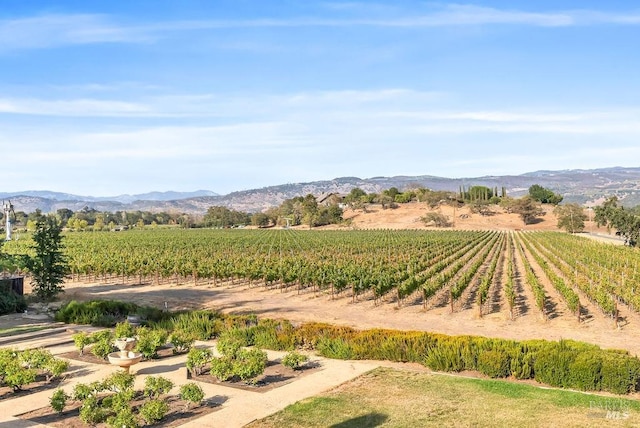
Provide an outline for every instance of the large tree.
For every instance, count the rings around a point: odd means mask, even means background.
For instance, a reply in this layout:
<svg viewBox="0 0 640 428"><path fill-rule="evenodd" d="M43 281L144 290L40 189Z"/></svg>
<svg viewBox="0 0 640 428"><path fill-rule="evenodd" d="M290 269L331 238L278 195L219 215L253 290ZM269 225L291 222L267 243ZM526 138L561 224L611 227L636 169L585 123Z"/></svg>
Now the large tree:
<svg viewBox="0 0 640 428"><path fill-rule="evenodd" d="M636 247L640 241L640 216L637 215L621 206L618 206L618 201L617 197L613 196L603 203L602 205L595 208L595 220L598 226L603 226L616 229L616 234L623 237L627 245Z"/></svg>
<svg viewBox="0 0 640 428"><path fill-rule="evenodd" d="M203 219L203 225L206 227L218 227L227 228L239 225L248 225L250 222L250 218L249 214L230 209L222 206L212 206L207 211Z"/></svg>
<svg viewBox="0 0 640 428"><path fill-rule="evenodd" d="M64 278L68 271L68 265L63 250L63 245L62 226L55 216L49 215L39 219L36 224L36 228L33 234L33 239L34 243L32 247L35 253L34 257L26 256L25 261L25 265L31 275L34 286L33 289L36 295L40 300L47 301L53 300L63 289Z"/></svg>
<svg viewBox="0 0 640 428"><path fill-rule="evenodd" d="M558 205L554 210L558 220L557 226L560 228L565 230L570 233L582 232L585 227L585 221L587 217L582 206L574 203L569 204Z"/></svg>
<svg viewBox="0 0 640 428"><path fill-rule="evenodd" d="M543 187L537 184L533 184L529 189L529 196L535 200L542 203L546 203L554 205L558 205L563 199L563 196L555 193L551 190Z"/></svg>

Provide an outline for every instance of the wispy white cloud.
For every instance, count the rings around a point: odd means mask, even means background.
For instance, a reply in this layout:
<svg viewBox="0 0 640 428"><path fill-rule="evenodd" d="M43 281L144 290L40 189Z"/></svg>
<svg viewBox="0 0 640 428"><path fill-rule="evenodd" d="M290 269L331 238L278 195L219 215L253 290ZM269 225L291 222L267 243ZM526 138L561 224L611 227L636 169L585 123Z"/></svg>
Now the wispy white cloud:
<svg viewBox="0 0 640 428"><path fill-rule="evenodd" d="M54 116L80 117L123 116L135 115L140 116L148 116L150 112L149 108L141 104L132 102L92 99L52 100L35 99L31 98L11 99L4 99L0 98L0 114L12 114Z"/></svg>
<svg viewBox="0 0 640 428"><path fill-rule="evenodd" d="M0 51L45 48L67 45L80 45L98 43L148 43L176 32L216 30L230 28L352 27L357 26L382 27L426 28L458 26L515 25L550 27L584 26L591 25L640 25L640 12L634 10L623 12L607 12L595 10L533 11L495 8L463 4L447 4L430 8L423 11L394 8L394 12L388 17L380 13L373 14L368 4L355 2L332 7L337 12L348 9L351 13L348 17L334 16L302 17L238 19L205 19L168 21L151 23L140 22L133 24L118 22L118 17L92 14L55 14L0 20ZM234 47L241 49L257 49L256 44L239 41ZM235 44L225 44L226 48L233 49Z"/></svg>
<svg viewBox="0 0 640 428"><path fill-rule="evenodd" d="M371 8L362 3L361 16L311 18L307 17L247 19L243 20L190 20L161 23L141 28L152 31L204 30L209 29L255 27L349 27L360 26L383 27L409 27L420 28L457 26L506 25L520 25L550 27L558 27L607 24L634 25L640 23L640 12L632 11L625 13L613 13L594 10L575 10L534 12L511 9L500 9L482 6L451 4L424 12L398 9L391 17L370 17ZM356 10L360 4L354 3L349 9Z"/></svg>
<svg viewBox="0 0 640 428"><path fill-rule="evenodd" d="M159 95L117 99L86 98L68 99L0 98L0 118L5 114L54 117L172 119L177 125L193 126L194 122L231 126L231 134L235 123L280 123L308 134L311 140L314 133L321 136L354 133L377 139L381 136L401 135L497 133L536 133L588 135L623 134L640 136L640 123L636 120L640 111L636 108L622 108L606 110L591 110L574 108L534 109L529 108L484 110L470 110L444 106L451 105L451 97L445 93L417 91L401 88L372 90L315 91L278 94L257 94L232 96L212 93Z"/></svg>
<svg viewBox="0 0 640 428"><path fill-rule="evenodd" d="M0 51L54 47L64 45L77 45L99 43L145 42L150 40L148 33L142 32L134 27L112 23L107 16L88 14L55 14L13 19L0 20Z"/></svg>

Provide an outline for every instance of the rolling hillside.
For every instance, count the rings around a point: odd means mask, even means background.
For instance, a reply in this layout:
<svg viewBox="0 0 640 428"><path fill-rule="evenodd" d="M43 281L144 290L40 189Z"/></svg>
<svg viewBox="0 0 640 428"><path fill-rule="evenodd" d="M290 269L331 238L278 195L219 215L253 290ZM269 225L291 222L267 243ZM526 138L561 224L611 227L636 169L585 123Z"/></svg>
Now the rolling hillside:
<svg viewBox="0 0 640 428"><path fill-rule="evenodd" d="M589 170L538 171L520 175L506 176L490 176L466 178L445 178L426 175L417 176L376 177L364 179L356 177L344 177L331 180L302 183L291 183L219 195L213 192L204 190L193 192L154 192L137 195L124 195L112 197L100 197L82 196L45 191L0 192L0 198L11 200L17 210L29 212L39 209L45 212L53 212L61 208L68 208L75 211L87 207L102 211L134 210L203 213L211 206L218 205L230 207L240 211L257 212L280 204L286 199L307 194L348 193L351 189L358 187L369 193L395 187L402 189L419 186L437 190L457 191L462 186L480 185L490 187L506 188L508 195L517 196L524 195L532 184L539 184L563 195L566 201L584 204L595 204L612 195L617 195L625 206L640 205L640 168L613 167Z"/></svg>

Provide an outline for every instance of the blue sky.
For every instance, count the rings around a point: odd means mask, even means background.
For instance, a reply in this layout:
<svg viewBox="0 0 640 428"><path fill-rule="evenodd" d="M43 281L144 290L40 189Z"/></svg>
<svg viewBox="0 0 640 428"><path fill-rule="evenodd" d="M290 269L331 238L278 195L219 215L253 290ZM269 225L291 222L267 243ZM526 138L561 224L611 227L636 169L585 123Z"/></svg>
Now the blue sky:
<svg viewBox="0 0 640 428"><path fill-rule="evenodd" d="M2 191L47 190L102 196L158 190L211 190L221 193L280 184L349 176L434 175L452 177L517 174L536 170L636 166L640 155L640 53L640 4L630 1L482 1L466 3L415 1L380 1L376 2L235 0L102 2L3 0L0 10L0 147L2 151Z"/></svg>

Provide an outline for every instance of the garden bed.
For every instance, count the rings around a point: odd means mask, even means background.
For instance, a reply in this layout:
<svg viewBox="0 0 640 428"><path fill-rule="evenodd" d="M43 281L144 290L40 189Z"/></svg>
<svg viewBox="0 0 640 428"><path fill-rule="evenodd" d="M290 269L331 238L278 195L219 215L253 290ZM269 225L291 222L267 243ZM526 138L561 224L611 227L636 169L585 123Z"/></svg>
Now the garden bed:
<svg viewBox="0 0 640 428"><path fill-rule="evenodd" d="M186 409L186 403L177 396L170 396L165 400L169 406L169 410L161 421L153 425L142 425L140 426L148 426L177 427L187 422L204 416L220 409L223 402L225 401L225 397L214 397L206 400L200 405ZM79 412L81 403L75 403L67 406L63 412L59 413L55 411L49 406L33 410L17 416L20 419L53 427L70 428L85 428L89 425L79 419ZM144 401L143 397L139 396L131 403L134 408L141 405ZM107 423L99 423L94 427L102 428L107 427Z"/></svg>
<svg viewBox="0 0 640 428"><path fill-rule="evenodd" d="M56 355L59 357L87 363L96 364L103 364L107 365L109 364L108 360L100 358L91 353L90 350L85 350L81 356L78 350L74 350L62 354ZM157 361L180 355L173 353L172 347L168 346L159 349L157 353L159 357L142 361Z"/></svg>
<svg viewBox="0 0 640 428"><path fill-rule="evenodd" d="M285 366L276 360L267 363L264 373L257 377L257 381L253 384L242 381L235 377L225 381L220 381L206 370L200 375L194 375L187 369L187 379L245 390L263 393L293 382L322 369L319 363L315 362L310 362L300 368L295 370Z"/></svg>
<svg viewBox="0 0 640 428"><path fill-rule="evenodd" d="M50 381L46 381L46 375L42 374L38 374L34 382L32 382L22 387L22 389L15 391L11 387L5 386L0 387L0 400L11 399L16 398L35 393L48 390L53 390L59 386L63 378L55 378Z"/></svg>

